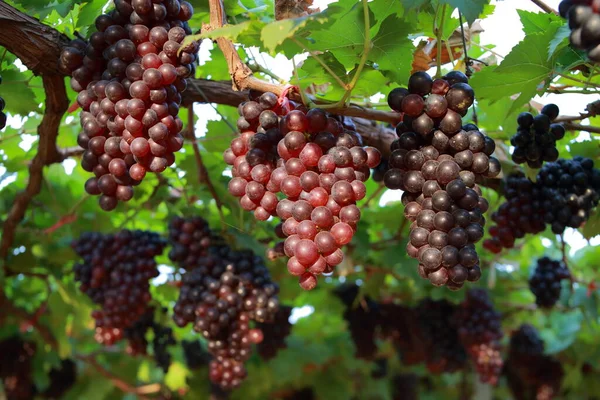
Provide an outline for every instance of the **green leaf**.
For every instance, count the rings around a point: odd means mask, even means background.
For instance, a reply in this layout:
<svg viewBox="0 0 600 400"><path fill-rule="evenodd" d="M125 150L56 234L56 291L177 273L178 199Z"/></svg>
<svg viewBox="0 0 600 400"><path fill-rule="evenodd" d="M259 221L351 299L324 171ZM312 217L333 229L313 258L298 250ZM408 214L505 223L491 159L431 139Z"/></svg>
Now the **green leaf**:
<svg viewBox="0 0 600 400"><path fill-rule="evenodd" d="M470 82L477 95L484 99L496 100L519 93L521 94L513 103L509 110L509 114L519 107L525 104L541 90L540 85L548 84L553 71L553 60L548 60L546 50L559 26L553 25L544 33L538 33L527 36L511 51L500 65L496 67L489 67L474 75Z"/></svg>
<svg viewBox="0 0 600 400"><path fill-rule="evenodd" d="M327 8L328 22L318 27L315 27L309 36L310 43L307 45L310 50L317 51L331 51L340 62L345 66L347 70L351 70L358 62L364 50L365 28L365 22L364 11L362 3L344 2L346 3L334 3ZM373 26L374 21L371 17L370 21Z"/></svg>
<svg viewBox="0 0 600 400"><path fill-rule="evenodd" d="M40 102L36 100L36 96L29 86L29 80L32 76L31 71L20 72L14 67L11 69L2 71L2 83L0 86L0 96L5 99L6 105L6 110L13 114L18 114L24 116L28 115L30 112L38 110Z"/></svg>
<svg viewBox="0 0 600 400"><path fill-rule="evenodd" d="M266 48L271 52L275 52L278 46L280 46L286 39L294 37L298 31L304 27L310 22L316 21L316 22L321 23L325 21L325 16L320 13L319 14L303 17L291 19L286 19L268 24L263 27L261 33L261 38Z"/></svg>
<svg viewBox="0 0 600 400"><path fill-rule="evenodd" d="M597 210L593 210L591 215L589 219L585 223L581 231L582 235L588 240L600 234L600 214Z"/></svg>
<svg viewBox="0 0 600 400"><path fill-rule="evenodd" d="M555 36L550 43L549 48L549 52L548 57L550 58L559 50L569 45L568 39L570 35L571 31L568 25L565 24L558 29Z"/></svg>
<svg viewBox="0 0 600 400"><path fill-rule="evenodd" d="M485 6L489 3L489 0L440 0L440 3L448 4L458 9L463 14L469 24L475 21L483 11Z"/></svg>
<svg viewBox="0 0 600 400"><path fill-rule="evenodd" d="M548 13L537 12L533 12L522 10L517 10L522 24L523 26L523 30L526 36L531 34L540 33L544 33L549 27L553 23L557 23L563 26L563 21L561 17L557 15Z"/></svg>
<svg viewBox="0 0 600 400"><path fill-rule="evenodd" d="M427 0L400 0L402 4L407 10L419 8L420 7L427 3Z"/></svg>
<svg viewBox="0 0 600 400"><path fill-rule="evenodd" d="M415 27L407 22L392 15L386 18L381 25L379 31L372 41L372 48L369 54L369 60L373 61L385 75L398 84L403 84L408 81L412 67L412 63L414 48L413 42L408 38L410 33Z"/></svg>
<svg viewBox="0 0 600 400"><path fill-rule="evenodd" d="M181 363L177 362L173 362L169 368L169 370L165 377L165 384L172 390L176 390L187 387L186 380L187 376L189 375L189 371Z"/></svg>

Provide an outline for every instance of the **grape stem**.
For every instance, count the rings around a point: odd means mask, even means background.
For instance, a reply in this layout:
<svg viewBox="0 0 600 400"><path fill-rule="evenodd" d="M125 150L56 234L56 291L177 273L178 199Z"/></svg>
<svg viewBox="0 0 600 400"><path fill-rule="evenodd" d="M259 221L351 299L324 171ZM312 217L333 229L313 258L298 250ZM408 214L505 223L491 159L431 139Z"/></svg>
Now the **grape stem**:
<svg viewBox="0 0 600 400"><path fill-rule="evenodd" d="M441 59L442 57L442 40L443 30L445 18L446 8L446 3L442 7L441 16L441 20L439 26L435 28L435 30L437 41L437 56L436 63L437 65L436 78L440 78L442 75L442 69L441 71L442 63ZM437 11L436 16L435 22L437 25ZM439 10L439 4L438 7Z"/></svg>
<svg viewBox="0 0 600 400"><path fill-rule="evenodd" d="M548 5L546 4L541 0L531 0L532 2L543 10L548 13L552 13L556 15L558 15L558 12Z"/></svg>
<svg viewBox="0 0 600 400"><path fill-rule="evenodd" d="M369 13L368 0L362 0L364 19L364 42L363 53L360 60L353 77L351 81L348 85L345 93L341 100L339 101L339 105L345 105L347 100L351 95L352 91L356 85L364 67L368 59L369 54L372 47L372 44L370 36L370 18Z"/></svg>

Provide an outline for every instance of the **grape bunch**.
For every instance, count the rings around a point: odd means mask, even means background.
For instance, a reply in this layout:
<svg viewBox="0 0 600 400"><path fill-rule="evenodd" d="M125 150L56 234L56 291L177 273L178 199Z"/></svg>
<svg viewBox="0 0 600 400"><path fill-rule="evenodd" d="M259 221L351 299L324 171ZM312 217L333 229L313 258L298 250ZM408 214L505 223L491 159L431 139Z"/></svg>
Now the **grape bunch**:
<svg viewBox="0 0 600 400"><path fill-rule="evenodd" d="M334 291L334 293L346 307L343 317L346 320L349 332L356 349L354 357L367 360L372 360L377 351L376 337L375 337L377 329L381 321L381 316L379 310L379 305L368 297L363 298L357 305L354 304L359 294L359 287L354 283L339 285Z"/></svg>
<svg viewBox="0 0 600 400"><path fill-rule="evenodd" d="M291 334L292 325L289 321L290 316L292 311L292 307L281 305L274 316L272 322L268 323L257 323L256 328L261 330L264 337L262 341L257 344L257 353L265 360L269 360L275 357L278 351L287 347L286 342L286 338Z"/></svg>
<svg viewBox="0 0 600 400"><path fill-rule="evenodd" d="M186 364L189 369L194 370L201 368L208 365L212 358L199 340L190 341L184 340L181 343Z"/></svg>
<svg viewBox="0 0 600 400"><path fill-rule="evenodd" d="M554 306L559 299L561 290L561 281L565 279L569 279L571 276L569 271L565 264L561 261L553 260L547 257L538 258L533 274L529 280L529 285L530 289L535 296L537 305L544 308L550 308Z"/></svg>
<svg viewBox="0 0 600 400"><path fill-rule="evenodd" d="M537 183L541 188L543 198L548 200L545 205L545 222L551 226L553 233L562 234L566 227L578 228L589 218L591 210L597 205L600 198L600 170L594 168L594 162L590 159L577 156L571 160L560 159L555 163L546 164L539 172L537 178Z"/></svg>
<svg viewBox="0 0 600 400"><path fill-rule="evenodd" d="M589 59L594 62L600 62L600 39L598 36L598 27L600 23L600 8L598 2L593 0L563 0L559 6L559 11L561 16L568 19L569 27L571 29L570 42L573 47L586 51Z"/></svg>
<svg viewBox="0 0 600 400"><path fill-rule="evenodd" d="M9 400L28 400L34 398L36 390L32 377L33 358L36 352L36 346L34 342L25 341L21 338L17 336L13 336L0 341L0 372L0 378L3 384L5 394Z"/></svg>
<svg viewBox="0 0 600 400"><path fill-rule="evenodd" d="M233 166L232 173L233 177L229 184L229 192L238 198L243 209L253 212L257 220L266 220L272 216L281 217L282 223L277 234L286 241L270 252L269 257L277 257L283 251L289 258L287 265L289 273L299 277L300 286L307 291L316 287L318 275L331 272L343 259L342 246L350 242L355 232L361 213L355 203L365 197L366 191L364 183L370 175L370 168L375 168L382 157L376 148L362 146L362 139L349 119L336 118L319 109L306 110L285 99L281 101L272 93L265 93L241 105L238 125L241 135L233 140L224 154L225 162ZM278 198L280 192L283 199Z"/></svg>
<svg viewBox="0 0 600 400"><path fill-rule="evenodd" d="M377 351L376 337L376 333L380 317L379 310L379 305L374 301L366 297L355 308L350 307L346 309L343 316L347 323L352 340L356 348L355 357L361 359L372 360Z"/></svg>
<svg viewBox="0 0 600 400"><path fill-rule="evenodd" d="M552 400L560 391L564 371L559 361L550 356L544 355L544 343L536 329L532 325L524 324L512 334L510 341L509 356L505 368L509 386L516 399L531 400Z"/></svg>
<svg viewBox="0 0 600 400"><path fill-rule="evenodd" d="M415 311L418 319L419 328L425 345L426 363L428 369L431 373L438 374L448 372L454 372L463 368L467 362L467 354L459 338L458 332L454 322L456 311L456 306L446 300L438 300L424 299L417 306Z"/></svg>
<svg viewBox="0 0 600 400"><path fill-rule="evenodd" d="M172 247L169 253L169 259L182 268L187 269L194 268L198 259L207 254L207 250L211 243L211 231L207 222L202 217L194 217L185 219L180 217L175 217L169 223L168 229L169 233L169 242Z"/></svg>
<svg viewBox="0 0 600 400"><path fill-rule="evenodd" d="M474 363L480 379L484 383L496 384L501 373L503 364L500 352L500 341L503 335L501 328L501 316L494 308L485 289L472 289L467 292L466 299L462 302L456 315L456 322L460 340Z"/></svg>
<svg viewBox="0 0 600 400"><path fill-rule="evenodd" d="M484 247L491 252L498 253L504 248L513 248L515 239L522 238L526 234L532 234L543 232L548 224L554 234L562 234L567 227L578 228L589 218L591 210L597 205L600 198L600 170L594 168L594 161L579 156L569 160L561 159L553 163L547 163L538 171L536 183L532 182L520 173L513 174L507 177L505 184L505 194L506 200L492 216L492 220L497 224L489 229L492 237L484 242Z"/></svg>
<svg viewBox="0 0 600 400"><path fill-rule="evenodd" d="M75 362L70 359L63 359L59 367L54 367L49 371L48 376L50 383L46 390L42 393L41 397L48 399L59 399L75 384L77 377L77 370Z"/></svg>
<svg viewBox="0 0 600 400"><path fill-rule="evenodd" d="M380 334L383 339L391 340L403 364L409 366L419 364L425 361L426 357L426 351L425 344L423 340L416 309L408 307L403 305L391 303L379 303L380 325Z"/></svg>
<svg viewBox="0 0 600 400"><path fill-rule="evenodd" d="M504 183L504 193L506 200L491 216L492 221L496 224L488 229L492 238L484 240L484 248L494 253L498 253L504 248L513 248L516 239L522 238L527 234L535 234L545 231L544 208L547 203L543 198L541 189L538 184L531 181L520 171L506 176Z"/></svg>
<svg viewBox="0 0 600 400"><path fill-rule="evenodd" d="M565 134L565 129L561 124L551 123L559 116L559 108L554 104L548 104L543 107L540 114L534 117L530 112L523 112L518 116L517 120L519 127L517 132L511 139L511 143L515 148L512 155L512 160L517 164L522 164L527 163L530 168L540 168L544 161L549 162L554 162L558 159L559 155L556 145L556 141L562 139Z"/></svg>
<svg viewBox="0 0 600 400"><path fill-rule="evenodd" d="M481 275L478 256L474 244L483 237L485 220L483 214L488 210L488 201L481 196L481 190L476 184L476 178L497 176L500 172L500 162L492 156L495 149L494 141L479 131L475 124L462 125L462 117L474 101L474 92L468 84L468 78L460 72L454 70L441 79L433 80L426 72L417 72L410 77L408 89L398 88L389 93L388 102L391 108L401 113L403 121L395 127L399 137L392 145L388 162L390 169L385 173L384 182L389 189L403 189L402 201L405 206L405 216L412 222L407 250L408 255L419 260L419 274L437 286L447 285L451 290L457 290L467 281L477 281Z"/></svg>
<svg viewBox="0 0 600 400"><path fill-rule="evenodd" d="M149 280L159 275L155 258L163 252L166 242L156 233L138 230L132 231L124 230L115 234L85 233L72 243L73 249L84 261L74 265L75 280L80 282L80 290L89 296L94 303L100 305L101 309L91 312L96 324L95 338L100 344L111 345L123 338L124 331L147 312L151 298Z"/></svg>
<svg viewBox="0 0 600 400"><path fill-rule="evenodd" d="M147 355L147 350L148 342L146 338L146 333L151 329L154 322L154 307L148 307L145 313L139 318L129 327L124 329L124 337L127 341L127 346L126 350L128 354L133 356L138 355Z"/></svg>
<svg viewBox="0 0 600 400"><path fill-rule="evenodd" d="M251 321L262 323L273 322L279 306L277 297L278 287L271 281L269 273L262 259L250 251L235 251L215 238L205 255L198 258L193 269L184 274L180 294L174 309L174 321L180 328L192 322L194 330L208 340L208 351L213 357L209 365L210 380L222 388L228 390L239 386L246 375L244 363L251 356L251 345L260 343L264 338L261 329L251 329Z"/></svg>
<svg viewBox="0 0 600 400"><path fill-rule="evenodd" d="M522 324L519 328L512 333L510 340L509 355L510 359L528 362L533 360L537 357L541 356L544 352L544 343L535 327L529 324Z"/></svg>
<svg viewBox="0 0 600 400"><path fill-rule="evenodd" d="M62 51L59 63L62 69L71 76L71 87L78 93L77 102L81 109L80 119L82 130L77 139L79 145L85 150L81 164L83 169L96 175L85 183L85 190L92 195L100 195L99 202L101 208L106 211L114 210L119 201L129 201L133 196L133 187L140 183L148 171L160 173L175 162L174 153L183 147L183 138L180 134L183 124L178 115L182 93L186 88L186 78L194 74L198 42L183 45L183 39L192 32L187 22L192 17L193 9L188 1L170 0L138 0L134 1L114 0L115 9L96 18L95 25L97 31L91 34L89 40L76 39Z"/></svg>
<svg viewBox="0 0 600 400"><path fill-rule="evenodd" d="M0 130L4 129L6 125L7 119L7 117L4 111L5 105L5 101L1 96L0 98ZM2 78L0 75L0 84L2 84Z"/></svg>
<svg viewBox="0 0 600 400"><path fill-rule="evenodd" d="M124 337L128 340L127 352L132 355L147 354L148 342L146 338L147 332L151 330L153 334L152 349L155 362L166 374L171 364L171 356L166 347L176 344L171 328L162 325L155 321L153 307L149 307L145 313L131 326L124 330ZM161 311L166 314L166 308Z"/></svg>

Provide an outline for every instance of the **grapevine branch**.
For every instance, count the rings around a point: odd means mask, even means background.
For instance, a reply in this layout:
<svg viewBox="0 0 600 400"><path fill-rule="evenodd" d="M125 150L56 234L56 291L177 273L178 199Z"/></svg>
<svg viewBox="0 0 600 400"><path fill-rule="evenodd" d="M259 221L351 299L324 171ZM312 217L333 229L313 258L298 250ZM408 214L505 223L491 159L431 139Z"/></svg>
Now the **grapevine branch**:
<svg viewBox="0 0 600 400"><path fill-rule="evenodd" d="M148 399L146 395L160 392L162 386L158 383L150 384L142 386L133 386L114 375L100 364L93 356L78 355L77 358L87 363L95 369L98 373L112 382L115 387L126 393L136 394L138 399Z"/></svg>
<svg viewBox="0 0 600 400"><path fill-rule="evenodd" d="M558 12L541 0L531 0L532 2L543 10L547 13L552 13L558 15Z"/></svg>
<svg viewBox="0 0 600 400"><path fill-rule="evenodd" d="M5 260L14 239L16 227L23 220L27 208L32 199L40 192L43 179L43 171L44 167L53 163L62 161L63 159L56 146L58 131L62 118L68 107L68 102L63 76L50 74L42 76L46 95L45 108L45 113L38 128L39 141L37 153L29 166L29 180L24 191L17 195L5 221L4 220L2 239L0 245L0 258Z"/></svg>
<svg viewBox="0 0 600 400"><path fill-rule="evenodd" d="M32 199L40 192L43 179L43 170L45 166L60 161L64 159L56 146L56 140L61 120L68 107L68 100L63 76L58 69L58 57L62 46L68 44L68 39L56 30L21 12L4 2L0 2L0 44L12 53L19 57L24 64L35 73L42 75L43 84L46 96L45 103L45 113L37 130L39 135L38 150L29 167L29 180L24 191L17 195L4 223L2 237L0 244L0 258L5 259L13 242L16 228L24 217L27 208ZM48 57L48 54L55 54L57 57Z"/></svg>

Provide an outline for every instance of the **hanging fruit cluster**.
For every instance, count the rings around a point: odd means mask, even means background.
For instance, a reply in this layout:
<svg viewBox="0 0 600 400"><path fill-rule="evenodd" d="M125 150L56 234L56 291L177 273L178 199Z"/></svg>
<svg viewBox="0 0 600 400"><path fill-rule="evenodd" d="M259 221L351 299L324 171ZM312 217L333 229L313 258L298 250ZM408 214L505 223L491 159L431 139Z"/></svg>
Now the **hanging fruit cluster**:
<svg viewBox="0 0 600 400"><path fill-rule="evenodd" d="M275 256L283 251L288 258L288 271L299 278L300 286L306 290L314 289L318 275L331 272L343 259L342 247L350 242L356 230L361 214L355 203L366 196L365 181L370 177L370 170L379 164L381 157L377 149L363 146L362 140L351 121L343 118L339 120L320 109L307 110L286 99L280 100L272 93L265 93L239 106L240 116L237 125L241 135L233 140L224 154L225 163L233 166L229 192L239 198L240 204L245 210L252 211L258 220L265 220L275 215L283 221L277 231L281 238L285 238L285 244L274 249Z"/></svg>
<svg viewBox="0 0 600 400"><path fill-rule="evenodd" d="M483 236L485 220L483 216L489 206L476 182L476 178L497 176L500 172L500 162L492 156L495 149L495 142L485 135L473 124L463 125L461 116L465 115L474 101L474 92L468 84L468 78L460 72L453 71L441 79L433 80L426 72L418 72L412 75L406 88L395 88L388 96L388 102L391 108L402 114L402 122L395 127L399 137L391 146L392 153L388 161L390 169L385 174L384 181L387 188L403 190L402 201L405 206L405 216L412 222L407 250L408 255L419 260L419 274L437 286L447 285L452 291L461 288L466 281L477 281L481 275L478 256L474 246Z"/></svg>
<svg viewBox="0 0 600 400"><path fill-rule="evenodd" d="M174 153L183 147L183 138L180 133L183 125L178 115L182 92L186 89L186 78L194 74L198 44L193 42L184 46L183 41L191 31L187 21L192 17L193 9L189 2L176 0L134 1L114 0L115 9L107 14L100 15L96 20L96 32L92 33L88 41L77 39L63 49L60 59L60 67L71 76L71 87L78 93L77 102L81 108L80 121L83 130L78 137L78 144L85 150L81 164L86 171L93 172L95 176L86 182L85 189L90 195L100 195L99 204L106 211L114 210L119 201L129 201L133 196L133 187L139 184L148 172L162 172L175 161Z"/></svg>

